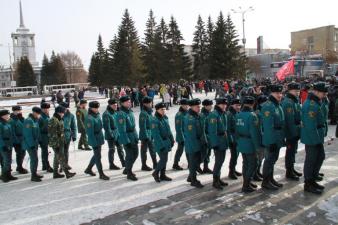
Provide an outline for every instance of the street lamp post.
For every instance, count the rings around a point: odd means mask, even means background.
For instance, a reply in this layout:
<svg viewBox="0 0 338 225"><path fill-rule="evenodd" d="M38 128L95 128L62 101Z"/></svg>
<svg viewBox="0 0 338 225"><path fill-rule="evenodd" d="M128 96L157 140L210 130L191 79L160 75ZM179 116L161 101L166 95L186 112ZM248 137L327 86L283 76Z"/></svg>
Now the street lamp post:
<svg viewBox="0 0 338 225"><path fill-rule="evenodd" d="M10 70L11 84L12 87L12 81L14 81L12 66L12 65L11 49L9 48L13 47L9 44L7 45L8 49L9 57ZM6 47L2 44L0 44L0 47L3 47L1 46Z"/></svg>
<svg viewBox="0 0 338 225"><path fill-rule="evenodd" d="M242 9L242 7L239 7L238 10L232 9L230 10L234 13L240 13L242 16L242 25L243 31L242 29L243 35L242 41L243 45L244 52L245 54L245 46L246 42L245 33L245 15L246 13L254 10L254 9L251 5L250 7L246 9Z"/></svg>

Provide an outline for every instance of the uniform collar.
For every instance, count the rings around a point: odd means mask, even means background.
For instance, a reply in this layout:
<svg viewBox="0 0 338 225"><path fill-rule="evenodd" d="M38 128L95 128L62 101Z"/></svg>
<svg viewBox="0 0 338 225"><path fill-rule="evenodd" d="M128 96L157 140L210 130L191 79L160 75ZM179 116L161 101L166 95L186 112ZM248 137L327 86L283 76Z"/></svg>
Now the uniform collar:
<svg viewBox="0 0 338 225"><path fill-rule="evenodd" d="M244 112L253 112L253 109L247 106L243 106L241 111Z"/></svg>
<svg viewBox="0 0 338 225"><path fill-rule="evenodd" d="M308 99L311 100L315 101L316 102L319 104L321 104L321 100L314 94L313 93L309 93L308 95Z"/></svg>
<svg viewBox="0 0 338 225"><path fill-rule="evenodd" d="M271 94L269 97L269 100L275 104L275 105L279 105L279 103L276 98L274 98Z"/></svg>
<svg viewBox="0 0 338 225"><path fill-rule="evenodd" d="M166 114L165 116L164 114L163 116L157 112L155 112L155 117L157 117L159 119L167 118Z"/></svg>
<svg viewBox="0 0 338 225"><path fill-rule="evenodd" d="M224 112L217 104L214 108L214 111L215 109L218 113L223 114L224 114Z"/></svg>
<svg viewBox="0 0 338 225"><path fill-rule="evenodd" d="M237 112L231 105L229 108L229 112L233 114L236 114Z"/></svg>
<svg viewBox="0 0 338 225"><path fill-rule="evenodd" d="M127 108L123 106L122 105L120 109L122 110L120 111L123 111L127 113L132 112L132 110Z"/></svg>
<svg viewBox="0 0 338 225"><path fill-rule="evenodd" d="M298 103L298 98L295 96L289 93L287 93L286 96L287 97L291 99L295 102Z"/></svg>
<svg viewBox="0 0 338 225"><path fill-rule="evenodd" d="M201 110L202 113L205 114L209 114L210 113L204 106Z"/></svg>
<svg viewBox="0 0 338 225"><path fill-rule="evenodd" d="M188 113L193 116L196 117L198 117L200 115L191 109L189 109Z"/></svg>
<svg viewBox="0 0 338 225"><path fill-rule="evenodd" d="M184 110L180 105L179 112L186 113L187 111L188 110Z"/></svg>
<svg viewBox="0 0 338 225"><path fill-rule="evenodd" d="M153 111L152 108L148 107L145 107L144 105L143 110L145 111L149 114L152 114Z"/></svg>
<svg viewBox="0 0 338 225"><path fill-rule="evenodd" d="M62 120L61 116L57 113L54 113L54 115L52 115L60 121Z"/></svg>

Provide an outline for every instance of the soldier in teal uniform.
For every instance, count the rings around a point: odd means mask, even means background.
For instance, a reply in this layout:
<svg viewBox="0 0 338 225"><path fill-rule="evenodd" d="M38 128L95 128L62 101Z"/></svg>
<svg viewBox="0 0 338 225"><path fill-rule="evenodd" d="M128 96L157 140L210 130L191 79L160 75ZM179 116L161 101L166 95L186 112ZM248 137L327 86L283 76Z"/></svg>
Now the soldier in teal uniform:
<svg viewBox="0 0 338 225"><path fill-rule="evenodd" d="M10 124L12 129L13 135L13 146L15 150L16 154L16 160L17 166L16 171L20 174L26 174L29 172L22 166L26 153L26 152L22 147L22 142L23 138L22 133L24 118L22 114L22 107L17 105L12 107L12 109L13 113L11 113L10 118Z"/></svg>
<svg viewBox="0 0 338 225"><path fill-rule="evenodd" d="M90 161L88 166L85 171L85 173L93 176L97 175L91 170L95 164L99 173L99 178L103 180L109 180L109 177L104 174L101 161L101 154L102 146L104 143L104 139L103 132L102 130L103 126L101 118L99 111L100 103L96 101L93 101L89 103L89 107L87 116L85 119L86 132L88 136L88 141L89 145L93 148L93 155Z"/></svg>
<svg viewBox="0 0 338 225"><path fill-rule="evenodd" d="M23 131L23 140L22 145L23 149L27 150L28 153L30 158L30 163L31 181L36 182L40 182L43 177L43 176L38 174L37 172L38 162L38 151L39 141L41 140L40 135L39 120L42 112L41 108L37 107L33 107L32 109L32 113L30 113L28 117L24 120Z"/></svg>
<svg viewBox="0 0 338 225"><path fill-rule="evenodd" d="M301 108L300 103L298 97L300 93L300 84L294 82L288 83L288 91L283 99L281 103L284 112L285 118L285 125L286 147L285 162L286 174L286 178L297 181L302 174L295 170L294 166L296 153L298 148L298 142L300 138L301 113Z"/></svg>
<svg viewBox="0 0 338 225"><path fill-rule="evenodd" d="M283 86L276 84L272 84L274 85L270 85L270 89L271 93L268 100L262 106L261 112L262 124L263 135L262 136L262 142L265 147L265 158L263 166L263 178L262 187L268 189L272 190L276 190L284 185L275 180L273 176L274 172L274 166L277 161L279 157L280 148L285 146L285 136L284 132L285 126L284 112L280 104L282 97Z"/></svg>
<svg viewBox="0 0 338 225"><path fill-rule="evenodd" d="M168 158L168 154L171 150L174 144L174 139L169 125L168 118L165 114L166 114L166 107L165 103L160 102L155 105L155 109L156 111L154 117L151 121L151 131L152 139L155 151L158 155L160 157L155 170L152 174L156 182L167 181L171 181L172 179L166 175L166 167Z"/></svg>
<svg viewBox="0 0 338 225"><path fill-rule="evenodd" d="M136 175L132 171L133 166L138 156L138 135L135 126L135 119L133 111L131 109L131 101L129 96L121 96L120 101L121 107L118 113L116 118L118 126L119 135L118 142L123 144L126 154L126 163L125 161L126 167L122 174L126 174L128 180L136 181L137 179Z"/></svg>
<svg viewBox="0 0 338 225"><path fill-rule="evenodd" d="M183 130L185 142L185 150L188 156L189 160L189 176L188 181L190 181L192 186L199 188L202 188L203 186L199 180L197 180L197 169L201 162L201 151L207 149L207 142L203 120L200 116L200 106L201 102L200 99L193 99L189 101L189 105L190 109L189 109L187 114L184 118L183 125Z"/></svg>
<svg viewBox="0 0 338 225"><path fill-rule="evenodd" d="M226 151L228 147L227 121L226 112L225 114L227 104L227 100L224 98L216 98L216 105L212 113L210 113L207 119L207 134L208 142L211 148L214 149L215 159L215 163L213 171L213 187L220 190L224 188L222 187L229 185L221 180L221 169L225 159Z"/></svg>
<svg viewBox="0 0 338 225"><path fill-rule="evenodd" d="M65 153L63 149L65 146L66 139L65 136L64 122L62 120L66 111L65 107L59 105L55 108L55 112L52 118L49 120L48 124L48 128L49 134L48 132L49 140L49 145L53 148L54 152L54 157L53 168L54 166L53 177L54 179L61 178L65 177L64 176L63 174L59 174L58 170L59 164L65 173L67 179L72 177L76 174L69 172L69 171L65 156Z"/></svg>
<svg viewBox="0 0 338 225"><path fill-rule="evenodd" d="M237 161L239 153L237 152L236 147L237 146L236 142L235 133L236 124L236 120L235 118L237 113L240 111L241 107L241 103L239 99L236 98L231 100L230 105L227 112L228 126L228 132L229 136L228 136L230 152L231 155L229 165L229 171L228 178L234 180L238 179L237 176L241 176L242 174L236 170Z"/></svg>
<svg viewBox="0 0 338 225"><path fill-rule="evenodd" d="M264 148L261 148L256 151L257 167L256 171L253 178L254 181L261 181L263 180L263 176L261 172L261 168L262 162L264 158ZM256 102L256 108L255 112L258 118L259 121L260 135L262 139L262 119L260 111L261 111L262 106L268 99L269 98L265 95L261 95L257 97ZM259 141L262 142L262 141L263 140Z"/></svg>
<svg viewBox="0 0 338 225"><path fill-rule="evenodd" d="M188 111L189 107L189 100L187 99L181 99L180 102L180 107L178 112L176 113L175 118L175 125L176 135L177 149L175 154L173 166L172 168L175 170L183 170L183 169L179 164L179 162L183 153L184 149L184 139L182 127L183 120Z"/></svg>
<svg viewBox="0 0 338 225"><path fill-rule="evenodd" d="M0 110L0 154L2 157L3 162L2 164L1 173L2 171L1 177L4 183L5 182L9 182L9 181L18 179L18 178L11 175L11 161L12 157L13 137L13 133L12 128L9 122L10 118L10 112L7 110Z"/></svg>
<svg viewBox="0 0 338 225"><path fill-rule="evenodd" d="M152 109L151 105L152 101L152 98L146 96L142 99L142 103L141 111L139 117L139 138L141 142L141 158L142 166L141 170L146 171L151 171L152 169L152 168L148 167L146 163L147 159L147 149L149 149L149 153L151 157L153 165L154 170L156 167L157 162L156 159L156 154L153 148L151 133L151 126L150 128L152 117Z"/></svg>
<svg viewBox="0 0 338 225"><path fill-rule="evenodd" d="M301 142L305 144L305 151L304 174L305 182L304 187L304 191L313 193L317 194L321 194L324 188L325 187L316 182L322 180L322 177L318 175L322 165L325 158L324 144L325 130L326 130L325 123L325 114L322 108L322 99L325 98L325 93L329 92L324 82L319 82L314 84L314 88L313 92L308 95L307 99L304 103L302 109L302 117L301 138Z"/></svg>
<svg viewBox="0 0 338 225"><path fill-rule="evenodd" d="M85 119L87 115L87 108L86 110L87 104L87 100L83 99L81 99L79 105L77 106L76 115L77 125L78 131L80 134L80 138L78 144L78 148L79 150L83 150L90 151L91 149L88 145L88 140L86 132L85 123Z"/></svg>
<svg viewBox="0 0 338 225"><path fill-rule="evenodd" d="M205 133L207 133L207 128L206 123L207 118L211 111L213 106L213 101L209 99L206 99L202 101L202 104L203 106L201 110L200 116L202 120ZM203 173L206 174L212 174L213 172L209 167L209 165L208 165L210 161L211 149L208 143L203 150L201 152L201 162L203 162Z"/></svg>
<svg viewBox="0 0 338 225"><path fill-rule="evenodd" d="M257 188L257 185L251 182L254 175L256 171L257 163L257 156L256 154L257 150L261 148L261 137L259 121L258 117L253 110L253 106L255 102L254 98L250 96L246 96L243 100L243 106L241 112L237 113L235 118L236 122L236 131L237 151L242 154L243 162L242 170L243 172L243 181L242 192L249 193L255 191L255 188Z"/></svg>
<svg viewBox="0 0 338 225"><path fill-rule="evenodd" d="M64 147L64 151L65 161L67 165L68 166L66 166L68 170L72 169L69 165L69 149L71 141L75 142L77 138L77 128L75 118L75 116L70 112L69 107L69 103L67 102L63 102L59 104L64 107L66 110L63 117L64 129L65 138Z"/></svg>
<svg viewBox="0 0 338 225"><path fill-rule="evenodd" d="M53 168L50 165L48 158L49 153L48 146L48 122L50 117L49 116L50 104L46 102L42 102L41 105L41 107L42 111L41 116L38 122L39 122L40 134L40 140L39 142L41 150L42 170L44 170L51 173L53 172Z"/></svg>
<svg viewBox="0 0 338 225"><path fill-rule="evenodd" d="M125 167L125 158L123 149L122 145L118 142L119 133L118 131L116 118L118 111L118 103L116 99L109 99L108 101L108 105L106 111L102 114L103 125L105 132L105 140L107 140L109 149L108 153L109 167L110 170L118 170L121 168L114 164L114 162L115 146L117 150L117 151L122 167Z"/></svg>

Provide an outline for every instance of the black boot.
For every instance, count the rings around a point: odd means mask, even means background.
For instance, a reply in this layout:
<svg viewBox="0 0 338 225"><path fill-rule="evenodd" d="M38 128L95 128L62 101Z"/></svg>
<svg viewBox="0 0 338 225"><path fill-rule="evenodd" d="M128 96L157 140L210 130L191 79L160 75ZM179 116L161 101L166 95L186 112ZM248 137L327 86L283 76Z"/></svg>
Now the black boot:
<svg viewBox="0 0 338 225"><path fill-rule="evenodd" d="M66 175L60 174L57 172L59 171L55 171L53 174L53 179L64 178L65 176Z"/></svg>
<svg viewBox="0 0 338 225"><path fill-rule="evenodd" d="M305 181L304 187L304 191L307 192L315 194L322 194L322 190L318 189L313 185L313 181Z"/></svg>
<svg viewBox="0 0 338 225"><path fill-rule="evenodd" d="M257 176L259 176L262 180L263 178L263 176L261 172L260 171L259 169L257 172Z"/></svg>
<svg viewBox="0 0 338 225"><path fill-rule="evenodd" d="M159 183L161 181L159 175L159 171L157 171L155 170L152 174L153 177L155 181Z"/></svg>
<svg viewBox="0 0 338 225"><path fill-rule="evenodd" d="M246 193L250 193L255 191L255 190L250 184L249 180L245 179L243 181L242 192Z"/></svg>
<svg viewBox="0 0 338 225"><path fill-rule="evenodd" d="M136 176L131 172L133 171L127 171L127 179L133 181L137 181L138 180Z"/></svg>
<svg viewBox="0 0 338 225"><path fill-rule="evenodd" d="M313 181L312 184L315 188L320 190L324 190L326 188L324 186L319 184L315 181Z"/></svg>
<svg viewBox="0 0 338 225"><path fill-rule="evenodd" d="M110 163L109 169L112 170L120 170L120 167L116 166L113 162L111 165Z"/></svg>
<svg viewBox="0 0 338 225"><path fill-rule="evenodd" d="M93 150L88 146L85 146L84 150L89 151Z"/></svg>
<svg viewBox="0 0 338 225"><path fill-rule="evenodd" d="M252 188L256 189L258 187L255 183L251 182L249 182L249 184Z"/></svg>
<svg viewBox="0 0 338 225"><path fill-rule="evenodd" d="M38 174L35 173L31 175L31 181L36 182L41 182L42 181L40 177L36 175Z"/></svg>
<svg viewBox="0 0 338 225"><path fill-rule="evenodd" d="M319 175L315 178L315 182L316 180L318 182L323 180L323 177Z"/></svg>
<svg viewBox="0 0 338 225"><path fill-rule="evenodd" d="M297 181L299 181L299 176L296 175L292 169L287 169L286 172L286 178L290 180Z"/></svg>
<svg viewBox="0 0 338 225"><path fill-rule="evenodd" d="M207 166L209 165L204 165L203 172L205 174L211 174L214 172Z"/></svg>
<svg viewBox="0 0 338 225"><path fill-rule="evenodd" d="M162 181L172 181L172 179L167 176L166 177L165 170L161 170L160 179Z"/></svg>
<svg viewBox="0 0 338 225"><path fill-rule="evenodd" d="M191 179L190 175L188 175L187 180L187 182L191 183L192 180Z"/></svg>
<svg viewBox="0 0 338 225"><path fill-rule="evenodd" d="M255 181L259 181L257 182L264 180L258 175L257 171L253 177L253 180Z"/></svg>
<svg viewBox="0 0 338 225"><path fill-rule="evenodd" d="M236 176L242 176L242 173L239 172L235 170L234 172Z"/></svg>
<svg viewBox="0 0 338 225"><path fill-rule="evenodd" d="M319 173L318 175L322 177L324 177L324 173Z"/></svg>
<svg viewBox="0 0 338 225"><path fill-rule="evenodd" d="M11 180L16 180L19 178L17 177L12 176L11 172L8 172L8 175L7 175L10 180L13 181Z"/></svg>
<svg viewBox="0 0 338 225"><path fill-rule="evenodd" d="M85 171L84 172L84 173L89 175L92 176L96 176L96 175L92 170L90 167L87 167Z"/></svg>
<svg viewBox="0 0 338 225"><path fill-rule="evenodd" d="M49 173L53 173L53 169L50 165L48 161L47 163L46 167L47 165L46 171Z"/></svg>
<svg viewBox="0 0 338 225"><path fill-rule="evenodd" d="M233 180L237 180L238 179L235 173L235 171L231 170L230 169L228 176L229 179Z"/></svg>
<svg viewBox="0 0 338 225"><path fill-rule="evenodd" d="M298 177L302 177L300 176L304 175L296 170L295 170L294 166L292 169L294 174L298 176Z"/></svg>
<svg viewBox="0 0 338 225"><path fill-rule="evenodd" d="M152 168L151 168L144 163L145 164L142 164L141 170L144 171L152 171Z"/></svg>
<svg viewBox="0 0 338 225"><path fill-rule="evenodd" d="M279 188L282 188L283 186L283 184L278 182L274 179L273 174L270 178L270 182L275 186Z"/></svg>
<svg viewBox="0 0 338 225"><path fill-rule="evenodd" d="M36 172L36 176L40 178L40 179L44 177L44 176L37 173Z"/></svg>
<svg viewBox="0 0 338 225"><path fill-rule="evenodd" d="M220 185L224 187L224 186L228 186L228 183L223 181L222 180L219 176L219 181Z"/></svg>
<svg viewBox="0 0 338 225"><path fill-rule="evenodd" d="M203 171L199 166L196 171L200 174L203 174Z"/></svg>
<svg viewBox="0 0 338 225"><path fill-rule="evenodd" d="M204 184L203 186L199 180L197 180L196 176L191 178L191 182L190 185L195 187L198 188L203 188L204 186Z"/></svg>
<svg viewBox="0 0 338 225"><path fill-rule="evenodd" d="M153 162L153 170L155 170L157 166L157 162L155 162L157 161Z"/></svg>
<svg viewBox="0 0 338 225"><path fill-rule="evenodd" d="M173 164L173 167L171 167L175 170L182 170L184 169L177 164Z"/></svg>
<svg viewBox="0 0 338 225"><path fill-rule="evenodd" d="M103 170L101 170L103 169L99 170L99 179L105 180L109 180L110 178L104 174Z"/></svg>
<svg viewBox="0 0 338 225"><path fill-rule="evenodd" d="M19 174L27 174L28 172L28 170L22 167L17 167L16 170Z"/></svg>
<svg viewBox="0 0 338 225"><path fill-rule="evenodd" d="M223 188L220 183L220 178L216 176L213 177L213 182L212 186L217 189L219 190L223 190Z"/></svg>
<svg viewBox="0 0 338 225"><path fill-rule="evenodd" d="M2 174L1 178L4 183L6 183L10 181L9 177L8 177L7 173L2 173Z"/></svg>
<svg viewBox="0 0 338 225"><path fill-rule="evenodd" d="M264 176L262 183L262 188L270 190L278 190L278 187L277 187L272 184L269 176L265 177Z"/></svg>

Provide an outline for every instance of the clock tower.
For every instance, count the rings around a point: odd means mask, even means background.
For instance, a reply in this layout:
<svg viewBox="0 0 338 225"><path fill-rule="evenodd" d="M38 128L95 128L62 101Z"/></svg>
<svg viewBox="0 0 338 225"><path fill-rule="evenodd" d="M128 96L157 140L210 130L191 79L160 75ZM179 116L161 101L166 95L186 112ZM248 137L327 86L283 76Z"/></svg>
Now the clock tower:
<svg viewBox="0 0 338 225"><path fill-rule="evenodd" d="M36 61L35 46L35 34L31 33L29 29L25 27L24 22L22 10L22 5L20 0L19 6L20 10L20 25L18 29L16 29L16 32L11 34L13 45L14 62L15 62L19 61L21 57L27 57L32 65L34 67L38 66L38 62Z"/></svg>

